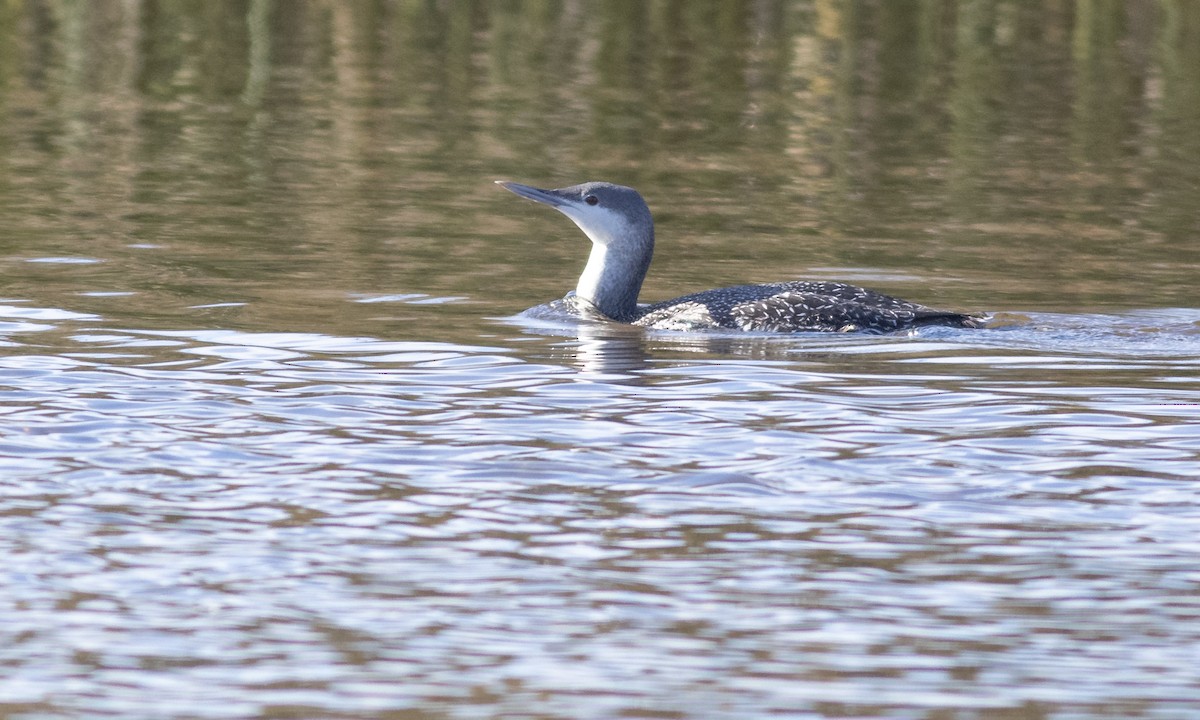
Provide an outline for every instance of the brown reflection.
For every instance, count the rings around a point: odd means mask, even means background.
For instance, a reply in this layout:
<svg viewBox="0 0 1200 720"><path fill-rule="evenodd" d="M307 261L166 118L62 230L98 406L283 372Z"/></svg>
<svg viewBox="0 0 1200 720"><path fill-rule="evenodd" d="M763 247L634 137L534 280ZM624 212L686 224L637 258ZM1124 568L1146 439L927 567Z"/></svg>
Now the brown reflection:
<svg viewBox="0 0 1200 720"><path fill-rule="evenodd" d="M653 2L585 3L270 2L58 2L31 0L0 6L0 211L13 294L133 291L120 303L78 300L84 310L187 325L197 304L246 303L221 321L268 327L357 324L362 332L398 331L345 301L355 295L420 294L480 302L476 316L503 315L563 295L587 249L555 220L512 216L504 198L491 194L490 180L507 177L549 185L603 178L638 185L655 209L662 241L646 300L731 283L798 277L844 277L947 305L1006 309L1194 305L1197 168L1200 164L1200 21L1193 3L1092 0L1032 4L995 0ZM24 259L74 254L104 261L89 268L29 267ZM451 331L478 332L483 320Z"/></svg>
<svg viewBox="0 0 1200 720"><path fill-rule="evenodd" d="M1147 100L1154 112L1148 130L1154 139L1151 144L1153 151L1149 178L1150 188L1144 199L1148 206L1145 220L1181 253L1179 259L1191 259L1192 267L1196 267L1195 240L1200 227L1200 214L1195 207L1196 189L1200 187L1200 100L1200 35L1200 5L1185 1L1162 2L1160 34L1154 41L1156 48L1150 51L1156 58L1157 82L1147 89ZM1195 294L1188 299L1194 303Z"/></svg>

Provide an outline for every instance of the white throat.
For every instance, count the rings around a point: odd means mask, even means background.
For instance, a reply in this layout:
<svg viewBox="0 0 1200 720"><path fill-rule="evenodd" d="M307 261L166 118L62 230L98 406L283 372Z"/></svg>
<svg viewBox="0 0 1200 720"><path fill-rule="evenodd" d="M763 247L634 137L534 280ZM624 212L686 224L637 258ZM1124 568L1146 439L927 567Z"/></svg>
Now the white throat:
<svg viewBox="0 0 1200 720"><path fill-rule="evenodd" d="M624 236L629 230L628 223L619 213L599 208L576 208L567 206L559 209L565 214L587 235L593 245L586 266L577 284L576 295L602 308L604 299L611 296L621 283L620 271L624 269L619 259L619 251L610 253L610 248L621 246Z"/></svg>
<svg viewBox="0 0 1200 720"><path fill-rule="evenodd" d="M589 258L576 286L576 296L595 306L601 313L613 319L628 322L636 315L638 295L653 253L652 227L643 229L632 225L622 214L603 208L568 207L558 208L576 223L593 243Z"/></svg>
<svg viewBox="0 0 1200 720"><path fill-rule="evenodd" d="M586 265L578 281L576 288L576 295L598 306L599 300L604 294L603 288L605 281L605 270L608 265L608 247L593 240L593 245Z"/></svg>
<svg viewBox="0 0 1200 720"><path fill-rule="evenodd" d="M608 246L621 243L630 230L628 221L619 213L606 209L591 207L585 209L568 206L557 208L566 215L587 235L595 246Z"/></svg>

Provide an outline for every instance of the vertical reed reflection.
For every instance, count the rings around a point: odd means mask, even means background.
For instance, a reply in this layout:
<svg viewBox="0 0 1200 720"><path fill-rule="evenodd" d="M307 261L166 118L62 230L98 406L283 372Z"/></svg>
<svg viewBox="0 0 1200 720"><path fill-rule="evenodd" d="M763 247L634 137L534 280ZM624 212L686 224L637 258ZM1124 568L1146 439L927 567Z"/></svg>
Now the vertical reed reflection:
<svg viewBox="0 0 1200 720"><path fill-rule="evenodd" d="M1028 275L1051 263L1071 275L1066 302L1111 299L1109 284L1140 252L1142 265L1169 262L1155 242L1183 252L1198 226L1193 202L1200 164L1200 19L1193 3L1091 0L1032 5L1004 0L907 0L895 3L761 0L587 4L576 0L499 3L363 2L204 2L23 0L0 6L0 205L18 239L88 235L150 241L193 233L224 236L224 250L285 228L298 273L333 278L345 268L408 282L427 276L429 263L451 246L500 268L541 257L544 247L486 249L470 244L495 226L474 214L488 180L509 175L555 182L607 176L644 187L665 229L690 244L663 246L669 268L708 253L730 258L716 237L754 237L748 270L781 265L911 269L913 255L925 252L946 274ZM402 237L404 264L382 270L376 256ZM1019 289L1034 304L1047 282ZM666 274L663 293L692 279ZM470 292L482 279L459 278Z"/></svg>

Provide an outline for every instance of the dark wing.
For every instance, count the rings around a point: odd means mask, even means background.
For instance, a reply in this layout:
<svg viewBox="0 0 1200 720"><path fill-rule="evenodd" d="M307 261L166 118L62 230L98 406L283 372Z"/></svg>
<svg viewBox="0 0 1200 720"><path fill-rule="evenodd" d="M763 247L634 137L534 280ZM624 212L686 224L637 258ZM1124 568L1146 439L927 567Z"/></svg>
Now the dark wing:
<svg viewBox="0 0 1200 720"><path fill-rule="evenodd" d="M980 317L938 310L859 287L842 283L796 281L782 283L738 286L696 293L645 307L635 324L662 329L682 330L719 327L752 331L778 332L829 331L838 332L861 331L886 332L923 325L944 325L964 327L979 327L983 321Z"/></svg>
<svg viewBox="0 0 1200 720"><path fill-rule="evenodd" d="M730 309L730 315L739 328L752 331L791 332L804 331L848 332L855 331L887 332L927 325L945 325L961 327L979 327L981 318L964 314L939 310L855 286L840 283L798 282L781 284L780 291L774 294L742 303Z"/></svg>

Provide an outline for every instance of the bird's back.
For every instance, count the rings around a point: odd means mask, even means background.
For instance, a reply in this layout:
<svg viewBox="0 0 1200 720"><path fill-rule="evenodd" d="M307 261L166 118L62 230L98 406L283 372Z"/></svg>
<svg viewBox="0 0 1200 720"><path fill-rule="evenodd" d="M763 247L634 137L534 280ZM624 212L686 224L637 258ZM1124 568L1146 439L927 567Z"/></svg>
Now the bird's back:
<svg viewBox="0 0 1200 720"><path fill-rule="evenodd" d="M777 283L734 286L695 293L642 307L633 324L660 329L687 330L718 328L772 332L829 331L837 332L860 331L887 332L927 325L942 325L958 327L980 327L983 321L979 316L938 310L849 284L817 281L793 281Z"/></svg>

